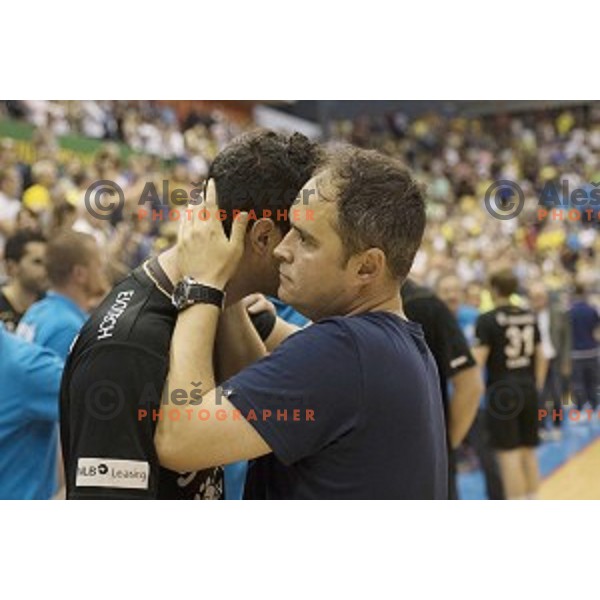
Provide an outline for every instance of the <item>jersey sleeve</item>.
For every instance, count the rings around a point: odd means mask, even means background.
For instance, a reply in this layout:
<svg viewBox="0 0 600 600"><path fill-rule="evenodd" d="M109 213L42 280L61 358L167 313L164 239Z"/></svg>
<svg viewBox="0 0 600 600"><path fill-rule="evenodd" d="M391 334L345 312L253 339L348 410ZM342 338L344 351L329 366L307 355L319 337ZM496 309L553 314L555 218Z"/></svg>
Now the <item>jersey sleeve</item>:
<svg viewBox="0 0 600 600"><path fill-rule="evenodd" d="M159 467L153 441L156 421L152 419L154 410L157 417L160 409L162 391L168 368L167 361L139 346L127 344L113 344L90 350L68 369L63 380L61 394L61 432L65 465L68 498L156 498L159 481Z"/></svg>
<svg viewBox="0 0 600 600"><path fill-rule="evenodd" d="M79 331L79 329L69 324L60 330L55 332L54 336L48 340L47 346L50 348L59 356L64 360L66 360L71 346Z"/></svg>
<svg viewBox="0 0 600 600"><path fill-rule="evenodd" d="M443 302L439 300L438 305L435 310L440 338L446 341L445 346L446 355L444 368L447 377L451 378L461 371L468 368L473 367L476 363L471 353L467 340L454 316Z"/></svg>
<svg viewBox="0 0 600 600"><path fill-rule="evenodd" d="M258 432L283 464L290 465L321 450L358 426L363 408L363 376L358 352L351 332L337 319L328 319L296 333L279 346L274 353L246 369L223 384L224 393L245 418Z"/></svg>

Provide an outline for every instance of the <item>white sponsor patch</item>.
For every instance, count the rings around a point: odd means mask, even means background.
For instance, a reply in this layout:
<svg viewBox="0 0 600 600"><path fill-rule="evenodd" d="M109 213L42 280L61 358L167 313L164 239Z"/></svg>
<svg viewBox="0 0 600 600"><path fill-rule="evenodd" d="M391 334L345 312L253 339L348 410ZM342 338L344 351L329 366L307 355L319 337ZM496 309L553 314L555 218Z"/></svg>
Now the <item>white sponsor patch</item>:
<svg viewBox="0 0 600 600"><path fill-rule="evenodd" d="M141 461L95 458L80 458L78 461L76 483L76 487L106 487L128 489L148 489L150 467L148 462Z"/></svg>
<svg viewBox="0 0 600 600"><path fill-rule="evenodd" d="M450 362L450 366L453 370L454 369L463 364L467 362L468 358L465 356L461 356L454 359Z"/></svg>

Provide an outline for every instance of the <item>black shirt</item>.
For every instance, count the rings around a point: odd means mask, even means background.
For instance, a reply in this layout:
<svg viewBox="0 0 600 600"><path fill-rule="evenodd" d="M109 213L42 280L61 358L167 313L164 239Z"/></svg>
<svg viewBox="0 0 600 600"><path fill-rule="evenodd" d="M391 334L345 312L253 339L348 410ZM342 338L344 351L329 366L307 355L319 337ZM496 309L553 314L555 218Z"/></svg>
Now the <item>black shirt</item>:
<svg viewBox="0 0 600 600"><path fill-rule="evenodd" d="M12 305L4 294L3 290L0 288L0 321L4 323L6 329L10 332L14 332L23 314L17 311Z"/></svg>
<svg viewBox="0 0 600 600"><path fill-rule="evenodd" d="M142 266L134 271L117 285L84 325L66 363L61 388L60 411L62 449L65 466L68 499L115 498L154 499L214 499L223 497L222 468L209 469L195 473L177 473L160 467L154 447L153 438L161 404L161 397L169 365L169 350L177 313L168 296L160 290ZM163 404L163 418L170 407Z"/></svg>
<svg viewBox="0 0 600 600"><path fill-rule="evenodd" d="M531 311L515 306L503 306L479 316L476 325L476 336L475 345L489 346L490 351L487 361L487 382L488 386L492 385L497 382L509 379L535 385L535 368L534 359L535 347L540 341L540 335L535 315Z"/></svg>
<svg viewBox="0 0 600 600"><path fill-rule="evenodd" d="M419 286L411 280L407 280L402 287L401 294L405 313L409 319L422 325L426 341L435 359L438 369L444 410L447 415L448 403L448 380L464 369L474 366L476 363L470 351L468 343L455 318L444 302L426 287Z"/></svg>
<svg viewBox="0 0 600 600"><path fill-rule="evenodd" d="M443 415L436 367L419 325L385 312L373 312L354 316L325 319L291 335L269 356L249 367L222 385L229 399L274 451L254 461L249 469L245 496L249 499L441 499L447 498L447 463Z"/></svg>

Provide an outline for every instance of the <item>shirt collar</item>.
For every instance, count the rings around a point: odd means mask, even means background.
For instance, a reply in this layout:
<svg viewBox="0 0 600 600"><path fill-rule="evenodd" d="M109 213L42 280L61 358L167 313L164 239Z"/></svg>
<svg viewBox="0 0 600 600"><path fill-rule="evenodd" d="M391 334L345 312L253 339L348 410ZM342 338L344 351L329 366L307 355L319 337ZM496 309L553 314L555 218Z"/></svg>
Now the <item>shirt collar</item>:
<svg viewBox="0 0 600 600"><path fill-rule="evenodd" d="M64 305L67 308L81 317L87 319L88 313L79 306L70 298L55 291L51 290L46 293L46 298L52 299L54 301L58 301Z"/></svg>

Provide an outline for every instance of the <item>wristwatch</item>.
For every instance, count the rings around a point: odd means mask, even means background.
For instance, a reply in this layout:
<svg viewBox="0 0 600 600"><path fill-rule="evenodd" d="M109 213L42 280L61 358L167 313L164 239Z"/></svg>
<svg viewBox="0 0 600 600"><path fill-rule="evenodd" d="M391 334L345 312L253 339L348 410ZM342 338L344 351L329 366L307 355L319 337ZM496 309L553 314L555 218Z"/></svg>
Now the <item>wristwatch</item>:
<svg viewBox="0 0 600 600"><path fill-rule="evenodd" d="M195 304L212 304L222 309L224 305L225 295L223 291L216 288L199 283L194 278L186 276L179 282L175 286L172 296L172 303L180 311Z"/></svg>

